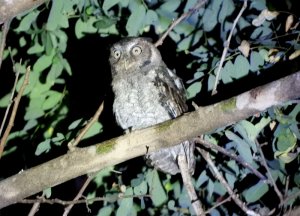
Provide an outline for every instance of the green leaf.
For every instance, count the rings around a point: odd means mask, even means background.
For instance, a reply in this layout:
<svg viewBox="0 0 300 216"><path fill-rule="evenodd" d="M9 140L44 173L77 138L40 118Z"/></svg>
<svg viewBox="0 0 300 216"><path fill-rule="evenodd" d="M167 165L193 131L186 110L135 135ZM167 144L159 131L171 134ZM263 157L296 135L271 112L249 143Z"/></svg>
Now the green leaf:
<svg viewBox="0 0 300 216"><path fill-rule="evenodd" d="M109 27L115 24L116 24L116 19L114 19L107 17L104 16L99 19L101 20L96 21L94 24L94 26L98 29L104 29Z"/></svg>
<svg viewBox="0 0 300 216"><path fill-rule="evenodd" d="M157 24L159 20L158 16L156 12L152 10L148 10L146 14L145 23L145 25L154 25L154 27L156 23Z"/></svg>
<svg viewBox="0 0 300 216"><path fill-rule="evenodd" d="M24 47L26 44L27 43L24 37L22 36L19 40L20 47Z"/></svg>
<svg viewBox="0 0 300 216"><path fill-rule="evenodd" d="M261 65L262 67L264 64L264 60L262 56L257 52L256 51L252 51L250 57L250 71L254 72L259 70Z"/></svg>
<svg viewBox="0 0 300 216"><path fill-rule="evenodd" d="M238 151L240 155L247 163L252 164L253 164L253 159L252 154L250 148L250 146L245 141L235 134L228 130L224 132L227 138L235 142L236 144L237 151Z"/></svg>
<svg viewBox="0 0 300 216"><path fill-rule="evenodd" d="M59 27L67 28L69 26L68 23L68 18L66 13L63 13L64 9L64 5L65 1L59 0L55 1L52 1L52 5L51 9L46 25L46 29L49 31L53 31L57 29Z"/></svg>
<svg viewBox="0 0 300 216"><path fill-rule="evenodd" d="M141 4L137 6L138 7L134 9L129 17L126 25L126 29L128 33L128 36L137 36L140 29L142 29L143 26L146 13L146 11L145 7Z"/></svg>
<svg viewBox="0 0 300 216"><path fill-rule="evenodd" d="M38 10L34 10L32 11L22 18L22 19L19 25L15 30L17 32L26 31L24 32L28 31L31 25L36 19L40 12Z"/></svg>
<svg viewBox="0 0 300 216"><path fill-rule="evenodd" d="M82 118L77 120L76 120L73 122L68 126L68 130L72 130L77 128L82 122Z"/></svg>
<svg viewBox="0 0 300 216"><path fill-rule="evenodd" d="M40 45L38 40L36 39L35 38L33 46L30 47L27 51L28 54L35 54L40 53L44 51L44 46L42 46Z"/></svg>
<svg viewBox="0 0 300 216"><path fill-rule="evenodd" d="M204 31L210 32L209 31L213 30L217 23L217 11L211 10L213 9L206 8L204 14L202 18L203 27Z"/></svg>
<svg viewBox="0 0 300 216"><path fill-rule="evenodd" d="M39 72L43 71L50 66L52 62L53 56L46 55L42 55L42 56L38 58L38 59L35 63L33 67L34 74L35 73L41 73Z"/></svg>
<svg viewBox="0 0 300 216"><path fill-rule="evenodd" d="M103 11L107 14L109 9L111 8L120 2L122 0L104 0L102 7Z"/></svg>
<svg viewBox="0 0 300 216"><path fill-rule="evenodd" d="M27 109L26 113L24 117L25 120L29 120L36 119L40 117L44 116L44 110L43 112L42 108L36 107L32 107L34 108Z"/></svg>
<svg viewBox="0 0 300 216"><path fill-rule="evenodd" d="M7 107L10 102L11 94L12 93L9 93L7 94L0 99L0 108L4 108Z"/></svg>
<svg viewBox="0 0 300 216"><path fill-rule="evenodd" d="M55 91L51 91L50 89L50 91L46 93L48 94L45 101L44 102L42 107L44 111L45 110L46 110L54 108L60 101L61 100L63 95L62 94L62 93Z"/></svg>
<svg viewBox="0 0 300 216"><path fill-rule="evenodd" d="M50 188L45 189L43 190L43 194L46 198L50 198L52 193L52 189Z"/></svg>
<svg viewBox="0 0 300 216"><path fill-rule="evenodd" d="M231 83L233 80L230 75L231 75L233 70L234 70L234 66L232 62L231 61L227 61L225 65L221 71L220 74L221 74L221 78L224 84Z"/></svg>
<svg viewBox="0 0 300 216"><path fill-rule="evenodd" d="M35 155L38 156L45 152L46 154L51 148L50 141L51 141L50 139L46 139L46 140L38 144L37 148L35 152Z"/></svg>
<svg viewBox="0 0 300 216"><path fill-rule="evenodd" d="M196 82L194 83L187 88L187 95L188 93L187 99L190 99L195 97L200 91L202 86L201 82Z"/></svg>
<svg viewBox="0 0 300 216"><path fill-rule="evenodd" d="M234 65L234 69L231 74L231 77L238 79L247 75L249 72L250 65L248 61L244 56L240 55L239 54L235 60Z"/></svg>
<svg viewBox="0 0 300 216"><path fill-rule="evenodd" d="M227 1L222 1L221 9L219 14L218 19L219 23L220 23L224 22L225 18L230 15L231 15L235 8L235 6L232 0L225 0Z"/></svg>
<svg viewBox="0 0 300 216"><path fill-rule="evenodd" d="M118 210L117 208L116 216L124 216L129 215L127 216L133 215L132 212L134 211L133 204L133 199L132 197L128 197L128 198L121 199L119 206ZM126 196L132 196L133 194L133 189L131 188L127 188L126 192L123 194Z"/></svg>
<svg viewBox="0 0 300 216"><path fill-rule="evenodd" d="M102 208L101 208L98 213L97 216L111 216L113 211L114 210L112 206L106 206Z"/></svg>
<svg viewBox="0 0 300 216"><path fill-rule="evenodd" d="M160 7L160 9L170 12L172 12L176 10L179 6L181 2L180 0L173 0L171 1L167 1L163 4Z"/></svg>
<svg viewBox="0 0 300 216"><path fill-rule="evenodd" d="M62 62L60 60L58 61L53 61L53 65L52 63L51 68L48 74L47 75L46 82L51 84L52 85L56 82L57 78L62 74L63 68Z"/></svg>
<svg viewBox="0 0 300 216"><path fill-rule="evenodd" d="M143 195L147 194L147 192L148 188L147 183L146 181L142 181L140 185L139 183L139 185L134 187L134 194L137 195Z"/></svg>
<svg viewBox="0 0 300 216"><path fill-rule="evenodd" d="M259 181L257 184L251 187L245 191L244 190L243 194L247 203L252 203L258 201L262 196L268 192L269 186L265 183L263 181Z"/></svg>
<svg viewBox="0 0 300 216"><path fill-rule="evenodd" d="M146 177L150 190L151 192L152 190L152 200L155 207L160 206L168 200L168 198L165 191L159 178L159 176L156 170L152 170L147 173Z"/></svg>
<svg viewBox="0 0 300 216"><path fill-rule="evenodd" d="M210 73L208 80L208 91L211 91L212 90L215 83L216 78L215 75L211 74Z"/></svg>
<svg viewBox="0 0 300 216"><path fill-rule="evenodd" d="M82 20L81 19L77 19L77 21L75 25L75 34L78 40L84 36L84 33L95 33L97 32L97 28L94 27L94 23L97 21L96 17L89 17L89 18L86 23Z"/></svg>
<svg viewBox="0 0 300 216"><path fill-rule="evenodd" d="M98 134L102 132L102 124L99 122L95 122L89 129L82 139L86 139Z"/></svg>

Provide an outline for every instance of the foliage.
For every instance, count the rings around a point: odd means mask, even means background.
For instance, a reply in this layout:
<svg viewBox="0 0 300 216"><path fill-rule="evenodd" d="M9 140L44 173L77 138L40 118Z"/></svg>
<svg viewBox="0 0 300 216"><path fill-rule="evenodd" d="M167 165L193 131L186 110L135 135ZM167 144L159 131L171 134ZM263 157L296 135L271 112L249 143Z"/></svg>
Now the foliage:
<svg viewBox="0 0 300 216"><path fill-rule="evenodd" d="M10 134L3 158L12 161L22 149L21 145L30 145L30 152L20 153L25 159L24 164L19 164L17 169L26 168L28 161L39 161L51 153L65 153L67 144L73 139L93 113L78 117L83 119L70 119L70 83L74 69L66 54L69 47L76 46L76 42L93 35L103 38L134 36L149 36L155 39L165 31L175 19L183 13L191 10L196 0L181 1L177 0L127 0L123 1L117 0L90 1L79 0L52 1L16 18L13 22L14 27L11 33L13 40L8 42L9 49L4 50L5 64L9 65L13 58L14 73L20 73L20 78L17 84L17 91L23 82L26 67L31 66L30 81L25 91L22 105L19 109L20 115L13 132ZM286 196L299 191L299 150L298 143L300 138L298 116L300 105L290 103L267 111L233 125L219 129L212 133L204 136L205 140L223 147L229 152L234 152L243 160L268 177L268 173L262 163L262 157L256 143L261 144L267 163L273 178L282 194ZM289 14L284 12L270 20L264 19L257 27L252 23L267 6L264 0L249 1L249 6L239 20L230 45L229 53L226 57L221 73L218 91L243 86L256 87L255 81L271 73L284 62L292 62L290 55L299 51L299 27L285 29L285 21ZM205 7L200 9L179 24L171 31L167 40L177 45L172 48L179 63L170 65L183 70L177 72L186 82L189 101L201 102L201 96L207 96L214 86L217 68L222 52L224 43L232 27L234 20L242 5L240 1L226 0L212 0ZM105 196L109 201L91 204L94 215L135 215L139 214L160 215L182 215L192 210L191 203L187 197L187 193L179 176L167 176L141 164L137 169L128 168L136 164L128 162L115 168L121 170L131 170L130 176L115 173L108 169L100 171L94 180L95 187L89 190L88 197ZM219 153L211 151L215 161L230 186L236 190L250 209L269 209L278 208L279 198L273 203L267 198L275 194L274 189L270 182L253 177L253 173L237 162ZM222 184L215 179L203 160L197 155L197 169L194 175L194 185L206 210L228 196ZM93 138L107 133L113 121L112 115L109 122L95 123L84 138L90 146L94 142ZM213 215L240 215L241 211L230 202L213 210ZM11 91L3 88L0 93L1 117L10 102ZM283 211L299 203L299 199L294 198L282 205ZM239 47L244 39L250 44L249 54L239 51L245 47ZM96 98L105 92L93 92ZM91 51L83 55L94 55L93 46ZM141 195L152 194L151 198ZM120 195L130 197L120 199ZM293 15L295 21L300 18ZM1 86L5 82L1 79ZM9 80L12 87L13 80ZM7 177L4 172L2 178Z"/></svg>

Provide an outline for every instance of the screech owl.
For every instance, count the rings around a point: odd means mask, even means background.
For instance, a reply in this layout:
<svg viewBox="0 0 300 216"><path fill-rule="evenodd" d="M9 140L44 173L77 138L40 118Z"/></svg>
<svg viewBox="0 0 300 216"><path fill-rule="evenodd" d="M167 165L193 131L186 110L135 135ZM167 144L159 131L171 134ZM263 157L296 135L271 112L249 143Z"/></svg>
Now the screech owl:
<svg viewBox="0 0 300 216"><path fill-rule="evenodd" d="M176 74L167 68L157 48L146 38L137 37L135 38L125 38L111 46L109 59L111 67L112 77L112 86L115 97L113 105L113 110L118 124L124 129L132 129L132 130L145 128L179 116L187 110L185 90L181 80ZM185 155L188 163L189 172L193 174L195 165L194 152L194 142L186 141L173 147L163 149L146 155L148 162L158 169L166 173L175 174L180 172L177 161L177 157L180 153Z"/></svg>

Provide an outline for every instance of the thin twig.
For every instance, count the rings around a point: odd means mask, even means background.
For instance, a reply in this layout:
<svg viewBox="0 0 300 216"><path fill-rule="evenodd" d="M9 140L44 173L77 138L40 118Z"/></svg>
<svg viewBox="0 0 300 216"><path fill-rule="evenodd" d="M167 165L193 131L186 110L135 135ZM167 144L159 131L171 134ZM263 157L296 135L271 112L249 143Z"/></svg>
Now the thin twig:
<svg viewBox="0 0 300 216"><path fill-rule="evenodd" d="M7 34L10 27L11 20L10 19L8 20L3 23L2 30L2 34L0 42L0 69L1 71L1 67L3 59L4 48L5 48Z"/></svg>
<svg viewBox="0 0 300 216"><path fill-rule="evenodd" d="M36 203L33 204L32 209L31 207L29 214L28 212L28 216L34 216L37 211L38 211L41 204L41 203L36 202Z"/></svg>
<svg viewBox="0 0 300 216"><path fill-rule="evenodd" d="M247 0L244 0L244 1L243 5L239 13L235 19L229 35L227 39L224 44L224 47L221 59L216 73L216 77L214 85L212 92L212 95L215 95L217 92L217 87L219 80L220 72L222 68L222 66L225 60L225 58L227 54L229 47L232 35L233 35L233 32L237 24L237 23L243 12L246 9L247 5Z"/></svg>
<svg viewBox="0 0 300 216"><path fill-rule="evenodd" d="M82 196L83 193L87 187L93 179L95 177L94 173L93 175L89 176L88 177L78 193L73 200L74 201L75 201L79 200ZM63 215L63 216L67 216L71 210L74 205L75 204L71 204L66 207L65 208Z"/></svg>
<svg viewBox="0 0 300 216"><path fill-rule="evenodd" d="M283 196L279 189L278 188L273 177L272 178L272 174L268 166L262 150L260 145L256 139L256 144L257 148L260 153L261 157L262 161L261 159L263 165L267 171L267 173L272 185L273 186L276 193L280 200L281 203L283 200Z"/></svg>
<svg viewBox="0 0 300 216"><path fill-rule="evenodd" d="M79 134L74 141L69 142L68 145L68 146L70 150L74 150L74 149L82 139L87 132L93 124L97 121L103 110L104 104L104 100L100 105L93 117L89 120L88 124L81 130Z"/></svg>
<svg viewBox="0 0 300 216"><path fill-rule="evenodd" d="M143 195L135 195L117 196L116 196L115 200L114 198L102 197L98 197L87 199L82 199L69 201L65 200L57 199L47 199L43 198L37 199L25 199L17 203L29 204L40 203L49 204L53 205L52 204L68 205L73 204L86 204L96 202L100 202L105 201L112 202L120 199L133 198L142 198L146 197L151 198L151 195L147 194Z"/></svg>
<svg viewBox="0 0 300 216"><path fill-rule="evenodd" d="M236 161L240 164L247 168L254 174L259 178L264 181L267 181L267 178L256 169L251 166L251 165L246 162L240 157L235 154L236 153L230 152L220 146L216 145L213 144L203 139L199 138L196 138L194 139L196 143L200 144L209 149L213 149L216 150L221 153L227 156Z"/></svg>
<svg viewBox="0 0 300 216"><path fill-rule="evenodd" d="M231 197L230 196L228 197L222 201L218 203L206 211L205 210L205 214L209 214L213 209L215 209L220 206L227 202L231 201Z"/></svg>
<svg viewBox="0 0 300 216"><path fill-rule="evenodd" d="M191 15L197 10L205 4L207 0L198 0L198 1L190 10L183 14L178 18L172 22L172 23L165 33L164 33L154 45L157 47L163 44L163 42L165 39L174 28L177 25L183 20Z"/></svg>
<svg viewBox="0 0 300 216"><path fill-rule="evenodd" d="M0 129L0 137L1 137L4 126L5 126L6 120L8 116L10 108L13 102L14 95L16 91L16 88L19 77L20 72L18 71L16 71L15 74L15 79L13 87L10 98L10 101L6 108L6 109L3 120L2 121Z"/></svg>
<svg viewBox="0 0 300 216"><path fill-rule="evenodd" d="M6 142L12 128L14 124L14 122L18 108L21 98L25 89L29 82L30 68L31 67L27 67L25 75L24 80L18 93L18 94L14 100L14 104L10 118L6 129L0 141L0 158L1 158Z"/></svg>
<svg viewBox="0 0 300 216"><path fill-rule="evenodd" d="M239 199L238 195L234 193L234 192L225 179L218 170L217 168L210 157L209 153L197 147L197 149L208 164L209 167L211 168L214 175L220 182L227 191L233 200L247 215L254 216L259 216L261 215L257 213L252 210L248 209L246 205Z"/></svg>
<svg viewBox="0 0 300 216"><path fill-rule="evenodd" d="M189 196L194 210L197 216L204 216L205 214L201 205L201 203L196 193L193 185L192 182L191 176L189 172L187 163L186 156L182 154L181 153L178 157L178 163L183 181L184 184Z"/></svg>

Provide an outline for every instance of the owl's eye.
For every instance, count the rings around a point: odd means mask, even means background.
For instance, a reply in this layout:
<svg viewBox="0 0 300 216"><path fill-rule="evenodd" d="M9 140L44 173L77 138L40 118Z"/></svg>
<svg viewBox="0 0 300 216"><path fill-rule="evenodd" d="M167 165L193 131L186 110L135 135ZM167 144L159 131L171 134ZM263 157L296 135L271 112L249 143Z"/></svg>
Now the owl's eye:
<svg viewBox="0 0 300 216"><path fill-rule="evenodd" d="M133 55L135 55L136 56L141 54L142 50L142 48L138 46L134 46L136 47L133 47L132 51Z"/></svg>
<svg viewBox="0 0 300 216"><path fill-rule="evenodd" d="M120 57L121 55L121 51L119 50L113 50L113 55L115 59L121 58Z"/></svg>

